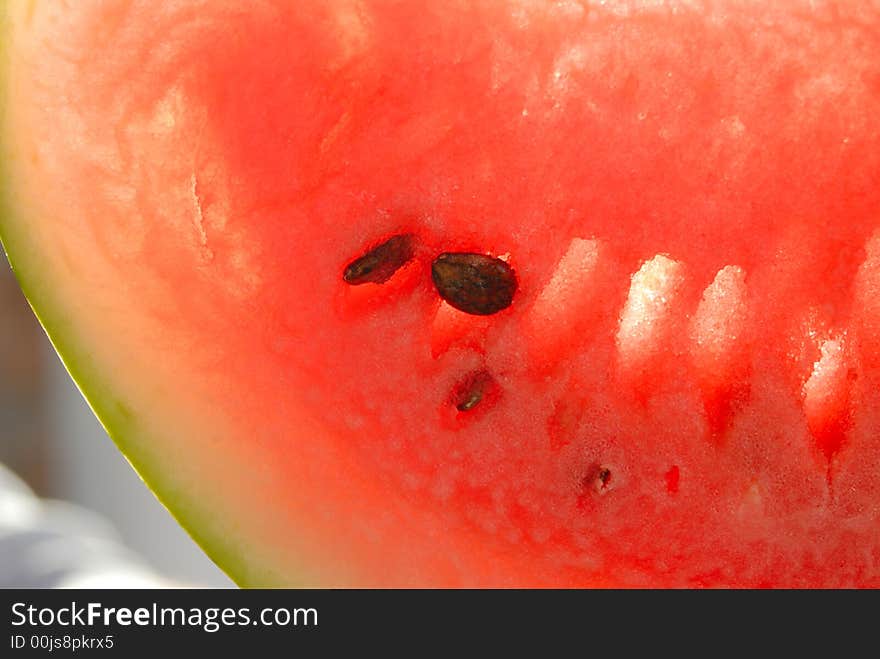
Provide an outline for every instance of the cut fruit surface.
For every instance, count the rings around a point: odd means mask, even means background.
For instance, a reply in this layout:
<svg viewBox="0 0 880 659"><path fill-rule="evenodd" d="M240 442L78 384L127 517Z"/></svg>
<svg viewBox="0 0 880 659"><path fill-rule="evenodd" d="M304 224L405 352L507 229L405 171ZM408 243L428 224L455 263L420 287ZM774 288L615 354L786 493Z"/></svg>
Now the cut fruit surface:
<svg viewBox="0 0 880 659"><path fill-rule="evenodd" d="M417 586L880 586L880 124L880 8L874 3L792 2L398 2L81 0L76 3L7 2L0 25L0 236L22 287L75 380L114 440L160 499L224 569L242 585Z"/></svg>

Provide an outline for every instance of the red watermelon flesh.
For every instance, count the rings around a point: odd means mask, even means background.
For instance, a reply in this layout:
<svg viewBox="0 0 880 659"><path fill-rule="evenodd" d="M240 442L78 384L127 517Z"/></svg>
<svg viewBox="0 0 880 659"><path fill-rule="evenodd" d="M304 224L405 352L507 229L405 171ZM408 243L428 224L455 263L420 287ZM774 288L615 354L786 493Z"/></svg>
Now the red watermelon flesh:
<svg viewBox="0 0 880 659"><path fill-rule="evenodd" d="M216 560L243 584L394 585L880 586L880 90L880 9L873 3L363 2L85 2L10 12L5 80L9 94L2 132L6 206L0 230L24 288L83 391L135 467ZM490 255L510 265L518 283L511 306L490 315L465 314L442 300L430 274L434 258L450 251ZM349 284L345 268L398 235L411 240L412 258L379 283Z"/></svg>

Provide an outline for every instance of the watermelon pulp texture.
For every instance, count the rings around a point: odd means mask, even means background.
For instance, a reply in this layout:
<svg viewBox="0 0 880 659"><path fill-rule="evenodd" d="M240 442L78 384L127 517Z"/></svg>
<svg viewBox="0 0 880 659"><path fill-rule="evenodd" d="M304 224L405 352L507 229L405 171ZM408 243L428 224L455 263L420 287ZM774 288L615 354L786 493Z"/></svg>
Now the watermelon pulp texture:
<svg viewBox="0 0 880 659"><path fill-rule="evenodd" d="M21 284L69 369L111 435L151 487L218 563L243 585L880 586L880 41L877 3L405 2L82 2L67 7L52 3L9 3L3 25L2 238ZM431 262L443 251L499 256L516 272L517 289L511 306L486 316L463 313L442 301L431 279ZM345 268L390 237L412 235L413 257L381 283L347 284Z"/></svg>

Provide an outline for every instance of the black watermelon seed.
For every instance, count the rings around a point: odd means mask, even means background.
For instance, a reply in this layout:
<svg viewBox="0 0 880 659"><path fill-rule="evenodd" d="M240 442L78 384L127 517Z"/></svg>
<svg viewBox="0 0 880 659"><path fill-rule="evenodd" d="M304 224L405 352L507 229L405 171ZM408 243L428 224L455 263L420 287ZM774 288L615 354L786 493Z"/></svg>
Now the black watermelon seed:
<svg viewBox="0 0 880 659"><path fill-rule="evenodd" d="M455 308L466 313L476 315L492 315L510 306L517 288L517 280L513 269L501 259L477 253L443 253L432 262L432 278L439 295Z"/></svg>
<svg viewBox="0 0 880 659"><path fill-rule="evenodd" d="M465 377L456 387L453 392L452 401L458 411L465 412L473 409L479 404L494 385L494 380L489 372L481 370L472 373Z"/></svg>
<svg viewBox="0 0 880 659"><path fill-rule="evenodd" d="M343 274L343 280L350 285L358 285L366 283L372 283L381 284L391 278L395 272L414 257L414 237L409 234L400 234L392 237L369 251L349 264Z"/></svg>

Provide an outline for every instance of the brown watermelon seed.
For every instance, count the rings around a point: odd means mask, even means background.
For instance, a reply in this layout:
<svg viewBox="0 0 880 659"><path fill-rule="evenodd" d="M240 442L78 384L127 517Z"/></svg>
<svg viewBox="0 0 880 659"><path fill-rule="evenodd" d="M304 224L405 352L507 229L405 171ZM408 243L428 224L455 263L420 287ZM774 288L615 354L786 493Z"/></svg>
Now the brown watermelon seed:
<svg viewBox="0 0 880 659"><path fill-rule="evenodd" d="M454 389L452 395L452 404L461 412L466 412L471 410L477 406L489 392L494 385L494 380L489 372L482 370L469 373Z"/></svg>
<svg viewBox="0 0 880 659"><path fill-rule="evenodd" d="M366 283L382 284L389 279L404 265L414 257L414 237L409 234L401 234L392 237L367 252L362 256L351 262L345 269L342 280L351 285L358 285Z"/></svg>
<svg viewBox="0 0 880 659"><path fill-rule="evenodd" d="M439 295L456 309L472 315L492 315L510 306L517 288L517 280L513 269L501 259L477 253L442 253L432 262L432 278Z"/></svg>

